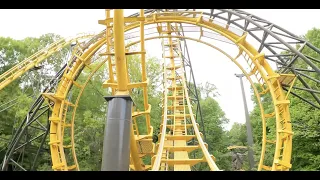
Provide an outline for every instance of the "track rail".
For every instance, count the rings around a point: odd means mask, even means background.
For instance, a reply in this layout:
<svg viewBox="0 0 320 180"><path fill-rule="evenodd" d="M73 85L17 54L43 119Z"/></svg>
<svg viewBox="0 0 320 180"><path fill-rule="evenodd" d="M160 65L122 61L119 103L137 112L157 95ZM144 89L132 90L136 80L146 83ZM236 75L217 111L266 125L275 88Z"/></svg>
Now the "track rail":
<svg viewBox="0 0 320 180"><path fill-rule="evenodd" d="M160 34L169 36L166 38L162 38L163 59L164 81L163 79L164 96L162 121L160 138L160 142L156 155L153 159L153 165L152 170L156 171L159 170L170 170L169 166L173 166L173 170L178 171L191 171L191 167L201 162L207 162L211 170L219 170L214 161L215 158L209 154L207 145L203 142L201 134L198 128L199 124L197 124L193 114L185 78L184 66L180 44L180 40L177 38L172 38L171 35L173 34L170 22L165 25L167 31ZM189 153L197 149L201 149L204 156L202 159L189 159ZM194 138L197 139L198 145L191 146L186 143ZM195 136L188 134L188 128L193 128ZM192 124L187 124L187 119L191 119ZM169 131L167 133L167 127Z"/></svg>
<svg viewBox="0 0 320 180"><path fill-rule="evenodd" d="M91 37L94 35L92 34L83 34L73 38L63 38L53 43L37 52L24 60L20 62L2 74L0 76L0 90L7 86L9 84L13 81L18 78L32 68L36 66L43 61L49 57L54 53L69 45L74 42L76 42L82 39L86 39Z"/></svg>

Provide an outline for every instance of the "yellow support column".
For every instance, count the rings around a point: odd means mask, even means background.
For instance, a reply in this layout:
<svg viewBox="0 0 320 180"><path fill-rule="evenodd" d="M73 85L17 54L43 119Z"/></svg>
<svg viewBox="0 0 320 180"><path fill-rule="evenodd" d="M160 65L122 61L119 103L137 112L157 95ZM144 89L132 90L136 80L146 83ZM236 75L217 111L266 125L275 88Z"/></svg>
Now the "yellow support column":
<svg viewBox="0 0 320 180"><path fill-rule="evenodd" d="M132 101L129 94L128 85L129 83L127 73L128 73L125 50L124 31L124 22L123 9L116 9L114 12L113 23L114 45L114 50L116 70L117 80L117 91L114 96L105 98L109 101L109 109L106 127L105 128L105 135L103 148L102 169L104 171L110 171L118 170L122 171L129 170L129 160L131 156L135 170L143 170L137 149L135 135L134 137L132 118ZM108 13L106 13L108 19Z"/></svg>
<svg viewBox="0 0 320 180"><path fill-rule="evenodd" d="M140 38L141 52L141 59L142 77L142 82L148 81L147 80L146 73L145 56L145 50L144 28L144 23L142 20L140 23ZM147 111L149 107L148 100L147 86L146 85L143 89L144 105L145 111ZM149 134L151 133L150 114L146 114L146 118L147 132ZM140 11L140 17L144 17L144 11L142 8Z"/></svg>
<svg viewBox="0 0 320 180"><path fill-rule="evenodd" d="M114 31L113 29L114 37L114 42L115 60L117 76L118 86L118 90L115 95L127 95L129 94L128 87L127 66L125 54L124 30L124 22L123 9L115 9L114 12L114 19L113 23ZM135 137L133 131L132 123L131 122L130 145L130 153L133 160L133 165L134 163L135 170L144 170L141 166L141 161L138 155L138 150L137 150Z"/></svg>
<svg viewBox="0 0 320 180"><path fill-rule="evenodd" d="M144 170L144 169L141 164L141 159L139 158L138 151L136 144L136 141L134 133L133 125L131 122L130 138L130 151L131 157L133 161L133 163L135 170L140 171Z"/></svg>
<svg viewBox="0 0 320 180"><path fill-rule="evenodd" d="M110 53L111 51L111 27L110 22L107 22L106 25L106 36L107 44L106 53ZM107 57L108 61L109 75L110 82L114 83L114 80L113 67L111 55L108 55ZM110 9L106 10L106 17L107 19L111 17L110 14L110 10L108 10ZM111 87L112 91L112 95L115 95L115 88Z"/></svg>
<svg viewBox="0 0 320 180"><path fill-rule="evenodd" d="M114 42L115 60L117 76L118 86L118 92L116 92L116 95L127 95L129 94L127 86L128 86L127 72L127 68L125 54L124 32L124 22L123 9L115 9L114 12L113 28L115 29L113 30L114 36Z"/></svg>

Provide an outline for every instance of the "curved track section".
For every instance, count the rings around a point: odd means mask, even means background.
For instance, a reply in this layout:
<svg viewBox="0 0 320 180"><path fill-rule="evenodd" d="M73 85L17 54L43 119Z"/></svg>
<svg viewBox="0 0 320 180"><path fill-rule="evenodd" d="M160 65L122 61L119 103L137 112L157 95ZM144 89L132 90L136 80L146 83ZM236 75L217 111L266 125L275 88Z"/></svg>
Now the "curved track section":
<svg viewBox="0 0 320 180"><path fill-rule="evenodd" d="M201 43L210 47L216 50L224 55L239 67L239 68L247 78L251 85L257 98L259 106L261 110L261 114L265 114L263 106L261 101L261 97L258 90L253 81L254 80L253 78L255 77L250 77L249 72L246 71L242 64L237 61L236 57L234 58L227 53L221 49L213 45L208 42L194 38L183 36L178 36L170 35L172 36L167 36L161 35L163 36L159 36L149 37L144 40L151 40L161 38L170 38L168 37L180 39L182 42L182 38L183 39L185 43L185 40L189 40ZM263 115L261 118L262 122L262 146L260 162L262 165L266 152L266 141L267 143L266 136L266 119ZM128 46L138 43L138 40L127 45ZM184 66L188 66L188 61L184 61ZM191 130L191 135L193 131L194 130ZM267 152L270 153L274 153L272 152ZM188 86L188 90L190 90L189 88Z"/></svg>
<svg viewBox="0 0 320 180"><path fill-rule="evenodd" d="M317 91L307 84L303 77L306 77L316 83L320 82L312 75L303 74L302 70L294 67L295 62L299 60L307 65L311 73L320 74L318 66L311 62L320 63L317 59L303 54L303 49L307 47L319 55L320 50L304 40L281 28L267 21L242 11L236 10L212 10L208 12L199 12L192 10L165 10L153 9L140 12L124 18L125 40L138 40L127 45L127 49L134 44L140 43L140 52L126 52L126 56L137 54L141 56L142 78L141 82L129 82L128 89L137 88L143 88L144 110L140 111L135 109L132 114L132 123L130 167L131 170L171 170L173 165L173 170L190 170L192 165L202 161L207 162L211 170L219 170L202 139L199 129L191 108L185 73L186 62L181 55L181 47L174 45L173 41L179 45L181 39L187 39L200 42L214 48L213 44L202 39L218 39L236 46L240 52L234 58L224 52L243 72L247 77L251 84L256 83L260 84L260 92L253 86L261 109L263 128L262 150L258 170L287 170L291 169L292 131L289 110L288 94L291 93L315 107L319 107L320 101L314 92ZM72 87L79 88L81 93L94 72L108 61L109 79L102 86L112 88L112 95L117 91L117 71L114 55L114 47L113 19L110 15L110 10L106 10L107 19L98 21L107 27L105 31L92 39L86 48L79 48L73 56L67 67L55 92L51 93L44 93L43 96L48 99L52 114L50 118L50 146L53 168L55 170L80 170L76 157L73 133L76 109L82 93L78 95L76 102L71 102L66 98ZM151 107L148 103L146 88L148 84L145 71L145 58L144 41L158 38L163 39L163 54L169 52L169 57L164 56L164 97L160 144L155 146L152 142L152 127L150 123L150 115ZM270 94L273 100L274 112L265 114L261 104L261 95ZM267 143L275 144L274 159L271 165L264 165L264 158ZM276 121L276 139L266 139L266 119ZM293 93L292 88L299 91L299 87L292 86L296 77L299 81L301 86L313 96L312 101ZM145 116L148 133L144 135L140 134L135 122L137 116ZM102 47L106 47L106 53L100 54L104 58L95 68L89 67L94 56ZM84 67L92 70L85 84L80 84L75 81ZM23 69L17 65L13 68L22 73L28 70L30 62L33 67L43 55L37 54L35 60L26 61ZM201 147L204 159L189 159L188 152ZM140 158L146 155L155 155L151 165L144 165ZM6 71L0 78L11 81L19 76ZM198 40L182 33L187 31L199 32ZM198 139L199 144L194 146L187 146L185 142L194 138ZM248 42L250 37L260 43L256 49ZM71 149L72 160L66 158L65 150ZM271 64L275 63L280 66L278 72L274 71ZM188 133L188 127L194 130L195 136ZM245 58L245 63L240 63L239 57ZM301 44L299 50L292 46ZM66 136L70 137L70 141L64 142ZM179 58L175 62L175 51ZM72 113L72 117L67 116L68 111ZM170 158L170 153L173 153L174 159ZM281 53L279 49L286 52L286 54ZM258 30L263 35L257 35ZM140 31L133 31L140 27ZM186 119L189 119L191 123L187 123ZM155 37L150 35L161 34ZM286 74L290 71L294 74ZM143 150L137 152L137 148ZM288 93L283 92L287 89ZM243 25L239 22L243 21Z"/></svg>
<svg viewBox="0 0 320 180"><path fill-rule="evenodd" d="M41 94L50 102L53 102L52 113L51 117L49 118L50 122L50 141L49 143L50 147L53 166L51 167L55 170L69 170L76 169L77 160L74 157L74 165L68 166L66 164L66 159L64 151L64 148L69 149L71 148L73 153L75 151L74 146L73 131L73 124L70 123L70 118L68 123L66 114L69 107L73 108L76 106L67 100L67 95L70 89L73 85L78 88L84 88L75 81L79 75L82 70L86 67L90 69L89 65L90 59L95 52L105 43L105 39L103 38L103 34L99 34L93 38L88 46L87 45L88 50L86 51L79 46L78 45L79 49L73 54L72 58L76 60L72 60L69 64L63 75L55 93L45 93ZM63 141L65 128L71 128L72 130L70 131L71 141L69 145L64 145Z"/></svg>
<svg viewBox="0 0 320 180"><path fill-rule="evenodd" d="M274 116L276 117L276 140L264 140L267 142L276 143L276 146L274 156L274 161L272 166L263 165L263 158L261 158L262 162L259 163L259 169L263 168L273 170L288 170L291 166L290 164L292 140L291 138L292 134L289 111L288 110L288 103L287 96L283 93L281 84L285 78L287 78L292 81L292 75L280 74L274 72L271 67L265 59L264 54L260 53L251 46L246 40L247 33L238 29L228 27L228 29L209 18L204 16L202 12L193 12L195 11L187 12L184 11L180 12L171 12L155 13L145 19L145 24L158 24L157 30L166 31L166 29L161 27L162 23L172 22L185 24L199 26L201 34L199 39L203 36L208 36L208 32L214 32L225 37L228 42L237 45L239 49L239 56L243 55L250 67L250 71L248 74L256 78L263 91L259 92L261 94L270 93L274 102L275 112L267 115L263 115L265 119ZM135 28L136 24L132 23L126 28L129 30Z"/></svg>
<svg viewBox="0 0 320 180"><path fill-rule="evenodd" d="M188 12L190 17L182 15L187 12L166 12L162 13L155 13L151 16L145 17L144 25L157 24L157 30L162 32L168 31L161 25L165 23L181 23L198 26L215 32L225 37L240 48L239 55L243 54L250 65L251 71L249 74L254 75L257 79L264 91L259 93L265 93L270 92L274 101L276 121L277 122L276 139L269 142L276 142L276 146L274 156L274 161L271 167L263 165L263 157L259 165L259 169L263 168L273 170L287 170L291 167L290 162L292 141L291 137L292 133L288 108L288 102L287 98L283 92L280 82L282 77L286 77L289 75L282 75L275 73L265 59L263 54L261 54L256 50L245 40L247 33L240 31L231 30L224 28L220 25L215 23L210 19L203 16L202 12ZM73 80L66 80L65 83L61 83L60 89L54 95L50 96L52 100L56 102L53 108L55 112L51 118L52 124L57 124L56 128L51 128L55 135L52 135L51 142L53 162L53 168L57 170L68 170L64 154L64 149L62 141L62 136L64 120L63 121L64 114L63 110L67 104L73 105L65 100L68 87L72 84ZM133 22L125 26L125 31L127 31L140 27L140 17L135 18L131 17L124 21ZM75 64L75 68L79 67L83 62L87 62L87 58L92 56L92 52L98 49L93 49L83 56L79 58L79 62ZM99 23L106 25L112 21L112 17ZM102 46L103 42L102 41L94 45L95 47ZM79 70L74 69L73 74ZM126 37L130 36L129 32Z"/></svg>
<svg viewBox="0 0 320 180"><path fill-rule="evenodd" d="M282 83L283 89L312 106L320 109L320 100L318 94L320 91L319 86L313 85L320 83L319 79L320 70L319 66L320 62L317 58L320 54L320 49L316 47L306 40L296 35L273 23L252 14L236 9L211 9L201 13L205 17L210 18L212 22L218 24L222 27L235 32L240 30L248 33L248 37L250 37L258 52L265 54L265 59L277 67L279 73L294 73L297 77L297 84L290 89L290 84L284 82ZM185 12L180 14L183 16L190 16L194 10L188 8ZM311 97L305 97L298 94L302 91L306 91L310 93ZM166 10L158 9L157 12L163 12ZM314 56L306 55L306 52L308 52ZM154 12L156 10L147 10L150 12ZM311 80L311 84L306 82Z"/></svg>

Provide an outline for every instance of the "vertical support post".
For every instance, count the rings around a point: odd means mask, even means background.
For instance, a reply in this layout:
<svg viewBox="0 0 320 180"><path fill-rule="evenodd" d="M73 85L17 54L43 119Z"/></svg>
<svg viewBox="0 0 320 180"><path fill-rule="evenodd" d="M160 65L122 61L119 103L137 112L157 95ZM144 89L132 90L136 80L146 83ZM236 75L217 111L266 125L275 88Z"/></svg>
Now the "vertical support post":
<svg viewBox="0 0 320 180"><path fill-rule="evenodd" d="M236 74L234 75L240 79L240 83L241 87L242 95L244 106L246 121L247 135L248 149L248 156L250 168L249 170L252 170L254 168L254 164L253 147L253 142L252 129L249 117L249 113L248 111L246 99L244 89L242 77L244 77L244 74Z"/></svg>
<svg viewBox="0 0 320 180"><path fill-rule="evenodd" d="M131 115L132 105L132 101L129 95L126 96L122 96L106 97L106 100L109 101L108 109L107 122L105 128L103 147L102 162L101 171L129 171L130 155L130 134L131 128L130 130L132 116Z"/></svg>
<svg viewBox="0 0 320 180"><path fill-rule="evenodd" d="M114 37L114 42L115 60L117 76L118 86L118 91L116 94L122 95L125 94L129 94L127 89L128 81L126 74L127 74L127 69L125 53L124 32L124 22L123 9L115 9L114 12L113 26L114 30L113 29Z"/></svg>
<svg viewBox="0 0 320 180"><path fill-rule="evenodd" d="M136 171L142 171L143 169L141 162L141 161L138 155L138 151L136 143L135 136L133 128L133 124L131 122L130 137L130 152L134 167Z"/></svg>
<svg viewBox="0 0 320 180"><path fill-rule="evenodd" d="M146 69L145 56L145 46L144 29L144 21L141 21L140 24L140 38L141 60L142 78L142 82L145 82L147 79ZM143 97L145 112L149 107L148 100L147 96L148 97L147 87L143 87ZM147 133L150 134L151 129L150 118L150 114L146 114L145 117L146 117ZM144 10L142 9L140 9L140 17L145 17L144 14Z"/></svg>
<svg viewBox="0 0 320 180"><path fill-rule="evenodd" d="M126 75L127 71L125 55L124 36L124 22L123 9L115 9L114 12L113 26L114 40L115 62L117 75L118 87L118 91L115 96L110 98L106 98L107 101L109 101L108 110L107 120L105 128L105 133L103 147L103 153L101 171L129 171L130 155L130 133L132 102L131 98L128 94L127 88L128 80ZM127 95L125 96L119 96L119 94ZM109 16L108 12L106 15Z"/></svg>
<svg viewBox="0 0 320 180"><path fill-rule="evenodd" d="M111 51L111 27L110 22L107 22L106 27L106 34L107 44L106 53L110 53ZM114 82L114 77L112 65L112 60L110 55L107 56L108 62L109 74L109 78L111 82ZM111 17L110 12L110 10L108 9L104 12L106 12L106 18L110 18ZM115 93L115 89L114 88L110 88L112 89L112 95L116 94Z"/></svg>
<svg viewBox="0 0 320 180"><path fill-rule="evenodd" d="M125 52L124 29L124 22L123 9L114 9L113 25L114 43L115 61L117 76L117 85L118 83L117 91L114 96L105 98L109 102L107 120L105 128L105 133L103 147L102 165L101 168L102 171L128 171L130 163L130 152L132 158L135 170L142 170L141 163L138 154L135 137L132 128L132 105L133 103L128 90L128 85L127 66Z"/></svg>

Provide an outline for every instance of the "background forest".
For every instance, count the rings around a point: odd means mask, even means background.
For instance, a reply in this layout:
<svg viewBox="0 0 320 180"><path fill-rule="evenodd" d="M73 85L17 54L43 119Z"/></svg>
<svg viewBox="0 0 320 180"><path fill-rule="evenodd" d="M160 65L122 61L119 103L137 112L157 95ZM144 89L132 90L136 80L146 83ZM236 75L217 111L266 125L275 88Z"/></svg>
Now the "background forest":
<svg viewBox="0 0 320 180"><path fill-rule="evenodd" d="M101 83L107 79L105 68L100 68L100 70L96 73L83 93L77 112L77 116L75 130L76 148L78 160L81 170L100 170L104 125L106 117L107 103L103 97L109 93L106 89L102 88ZM45 62L43 68L31 71L27 73L0 91L0 161L2 161L8 142L11 138L12 134L25 116L34 100L39 94L41 89L53 75L50 71L57 72L67 60L68 48L65 48L60 52L53 55ZM199 91L201 95L200 100L205 127L206 135L210 153L216 157L216 162L219 168L225 170L232 170L231 159L231 152L226 148L232 145L247 146L246 127L244 124L234 123L232 127L229 131L225 130L224 126L230 122L214 97L219 93L213 84L206 83L197 85ZM293 139L292 164L292 170L302 171L309 170L320 170L320 111L290 95L290 110L294 134ZM10 38L0 37L0 75L4 72L20 61L62 37L58 35L52 34L46 34L36 38L26 38L22 40L17 40ZM152 107L151 120L155 130L160 124L161 110L160 101L162 94L159 89L161 78L160 74L161 70L160 65L161 61L153 57L148 57L147 67L147 71L150 82L148 89L149 102ZM257 165L260 158L261 142L261 120L260 111L253 94L252 99L255 103L254 109L250 114L250 118L253 130L255 159ZM141 72L138 56L133 56L128 60L131 79L141 79ZM320 29L312 29L303 37L320 49ZM51 170L51 165L49 153L45 153L41 156L37 170ZM143 100L137 97L141 97L141 92L138 90L133 91L133 98L138 107L143 105ZM271 100L268 95L262 99L266 112L272 112ZM272 161L273 156L267 154L265 161L269 166ZM247 156L244 156L244 164L242 169L247 170L248 166ZM267 135L271 140L274 135L273 129L270 128ZM79 92L75 88L71 95L76 97ZM199 165L197 170L207 170L207 167ZM84 80L88 74L83 73L79 78ZM273 126L274 121L270 120L268 125ZM266 151L275 147L268 146ZM305 68L302 64L298 64L301 68ZM308 54L307 48L304 53ZM312 54L313 57L320 58Z"/></svg>

